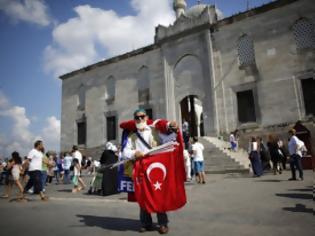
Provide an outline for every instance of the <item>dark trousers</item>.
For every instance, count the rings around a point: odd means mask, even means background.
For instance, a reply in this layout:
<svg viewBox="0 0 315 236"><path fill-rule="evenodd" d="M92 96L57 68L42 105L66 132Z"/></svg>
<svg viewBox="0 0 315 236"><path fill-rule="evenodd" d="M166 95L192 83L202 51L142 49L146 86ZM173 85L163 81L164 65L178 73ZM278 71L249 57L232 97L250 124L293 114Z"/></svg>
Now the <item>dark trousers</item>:
<svg viewBox="0 0 315 236"><path fill-rule="evenodd" d="M39 170L35 170L33 171L29 171L29 175L30 177L27 184L26 185L24 189L24 193L25 193L31 188L34 186L34 192L35 194L39 194L42 190L42 186L41 171Z"/></svg>
<svg viewBox="0 0 315 236"><path fill-rule="evenodd" d="M151 214L146 212L144 209L140 209L140 218L141 224L143 227L147 227L152 226L152 219ZM160 226L167 226L168 222L168 218L166 213L157 213L157 217L158 223Z"/></svg>
<svg viewBox="0 0 315 236"><path fill-rule="evenodd" d="M292 156L291 154L290 167L292 175L292 178L295 179L296 179L296 169L298 169L299 173L299 177L302 178L303 178L303 170L302 166L301 157L299 155L293 154Z"/></svg>

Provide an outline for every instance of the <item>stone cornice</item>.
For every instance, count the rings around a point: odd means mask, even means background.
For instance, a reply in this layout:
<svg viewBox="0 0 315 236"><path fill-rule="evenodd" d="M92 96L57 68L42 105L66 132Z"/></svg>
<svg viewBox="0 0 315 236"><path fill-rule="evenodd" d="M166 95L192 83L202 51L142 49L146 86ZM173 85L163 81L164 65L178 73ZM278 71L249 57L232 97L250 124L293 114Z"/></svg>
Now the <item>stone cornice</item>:
<svg viewBox="0 0 315 236"><path fill-rule="evenodd" d="M102 61L96 63L71 72L63 75L59 77L62 80L72 77L78 74L86 72L99 67L124 60L132 57L138 55L143 54L149 51L159 48L159 46L154 44L147 46L121 55L116 56L106 60Z"/></svg>

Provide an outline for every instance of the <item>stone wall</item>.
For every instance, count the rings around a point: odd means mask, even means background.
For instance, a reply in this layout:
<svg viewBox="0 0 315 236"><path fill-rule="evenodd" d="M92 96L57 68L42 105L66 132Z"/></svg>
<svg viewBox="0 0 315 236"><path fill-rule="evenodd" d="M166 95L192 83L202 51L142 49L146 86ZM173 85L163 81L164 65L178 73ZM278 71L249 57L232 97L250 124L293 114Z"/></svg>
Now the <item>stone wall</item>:
<svg viewBox="0 0 315 236"><path fill-rule="evenodd" d="M63 80L62 87L62 107L61 130L61 150L67 150L77 143L77 131L76 122L82 118L86 120L87 128L87 141L85 147L83 144L82 148L90 148L104 145L106 141L106 116L112 115L116 115L118 124L123 120L132 118L134 110L140 106L138 99L138 92L137 81L139 78L139 71L144 66L148 69L150 92L150 100L148 105L153 109L153 115L156 117L163 116L165 112L163 68L159 49L152 49L151 51L147 51L122 60L94 68L85 72L81 71ZM114 78L116 88L114 101L110 102L106 102L106 82L109 77ZM81 85L85 90L85 110L78 109L78 92ZM120 132L117 128L117 142L120 138Z"/></svg>
<svg viewBox="0 0 315 236"><path fill-rule="evenodd" d="M307 77L314 78L315 56L315 50L309 50L304 53L298 51L294 38L292 27L297 20L302 17L309 18L315 25L315 6L311 0L302 0L300 1L291 1L292 3L260 14L254 15L232 23L218 24L213 33L213 41L215 69L214 84L214 92L216 95L217 120L220 133L228 133L237 128L243 128L255 126L257 128L269 126L282 123L292 123L298 120L305 118L300 79ZM257 120L255 124L241 124L238 120L238 111L236 93L248 89L253 89ZM256 64L251 68L240 68L239 64L237 46L239 38L245 34L253 40L254 45Z"/></svg>

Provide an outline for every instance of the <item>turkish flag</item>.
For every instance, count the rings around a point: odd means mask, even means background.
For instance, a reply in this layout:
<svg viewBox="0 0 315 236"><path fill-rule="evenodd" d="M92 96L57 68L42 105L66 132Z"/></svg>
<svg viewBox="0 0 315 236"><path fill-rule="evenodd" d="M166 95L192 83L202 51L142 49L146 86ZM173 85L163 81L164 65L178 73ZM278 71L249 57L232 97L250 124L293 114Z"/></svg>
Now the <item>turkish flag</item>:
<svg viewBox="0 0 315 236"><path fill-rule="evenodd" d="M141 208L146 210L149 214L155 212L160 213L178 209L185 205L186 201L186 196L184 184L185 178L185 174L183 152L182 145L175 146L175 150L171 152L162 153L151 155L143 159L136 161L133 174L135 193L136 199Z"/></svg>

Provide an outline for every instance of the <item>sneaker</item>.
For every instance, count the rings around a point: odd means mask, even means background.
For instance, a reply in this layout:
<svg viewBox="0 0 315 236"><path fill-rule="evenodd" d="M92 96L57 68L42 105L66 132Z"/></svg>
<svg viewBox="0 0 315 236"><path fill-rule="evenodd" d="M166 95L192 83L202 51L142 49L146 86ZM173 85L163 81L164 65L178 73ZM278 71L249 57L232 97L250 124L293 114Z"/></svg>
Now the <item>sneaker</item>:
<svg viewBox="0 0 315 236"><path fill-rule="evenodd" d="M33 194L33 190L31 189L30 188L27 192L30 194Z"/></svg>
<svg viewBox="0 0 315 236"><path fill-rule="evenodd" d="M303 181L305 179L302 177L300 177L300 180Z"/></svg>
<svg viewBox="0 0 315 236"><path fill-rule="evenodd" d="M289 181L296 181L298 179L294 178L290 178L290 179L287 180Z"/></svg>

